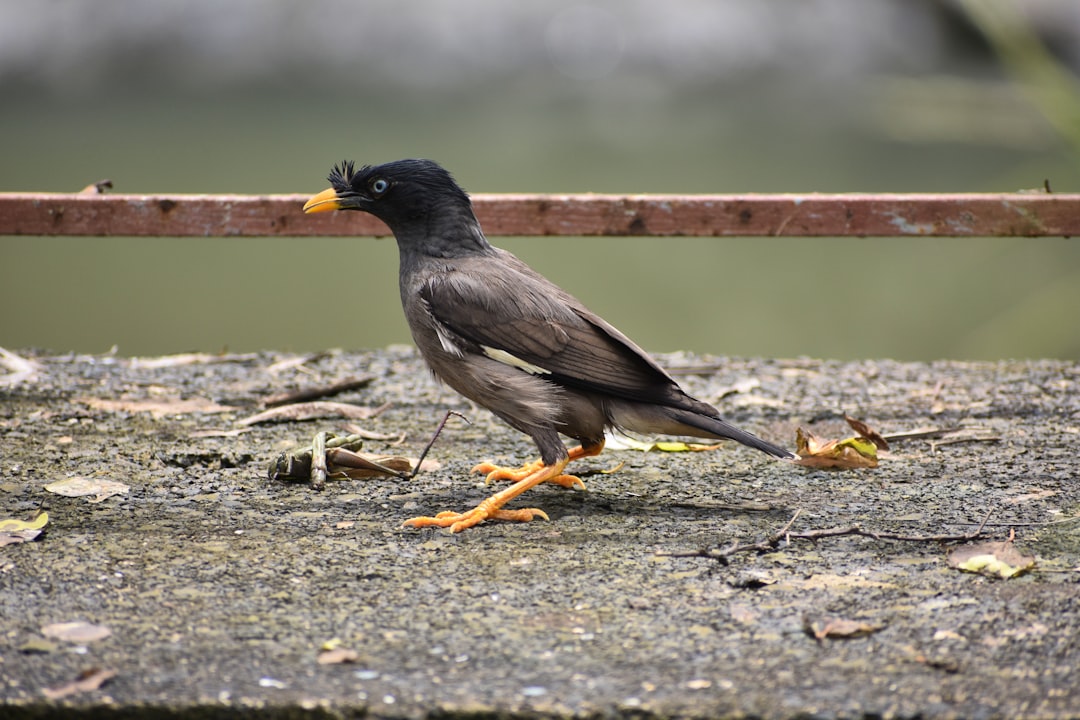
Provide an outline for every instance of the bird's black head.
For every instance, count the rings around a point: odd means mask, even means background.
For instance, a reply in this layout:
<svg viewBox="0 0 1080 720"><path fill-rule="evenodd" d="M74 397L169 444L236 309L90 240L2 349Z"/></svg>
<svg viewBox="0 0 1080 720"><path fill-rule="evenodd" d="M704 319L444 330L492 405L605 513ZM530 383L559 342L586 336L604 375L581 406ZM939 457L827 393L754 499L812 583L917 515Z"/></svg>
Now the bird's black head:
<svg viewBox="0 0 1080 720"><path fill-rule="evenodd" d="M303 209L308 213L336 210L360 210L372 214L385 222L397 237L400 245L412 249L420 238L429 238L433 254L443 255L438 246L453 240L462 230L467 228L466 236L476 235L479 231L468 195L456 183L450 173L432 160L406 159L373 166L365 165L357 169L353 161L345 161L334 167L328 177L331 187L310 199Z"/></svg>

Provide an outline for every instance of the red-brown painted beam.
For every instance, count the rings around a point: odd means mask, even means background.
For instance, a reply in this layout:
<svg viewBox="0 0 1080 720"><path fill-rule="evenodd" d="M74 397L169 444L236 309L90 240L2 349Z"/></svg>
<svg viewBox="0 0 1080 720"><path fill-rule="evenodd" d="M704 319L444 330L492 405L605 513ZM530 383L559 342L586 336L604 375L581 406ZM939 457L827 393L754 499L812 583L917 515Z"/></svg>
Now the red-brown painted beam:
<svg viewBox="0 0 1080 720"><path fill-rule="evenodd" d="M1080 194L924 194L688 195L476 195L472 199L486 234L494 236L591 235L720 236L1080 236ZM369 215L357 212L304 215L301 208L308 195L125 195L0 193L0 235L137 236L343 236L388 235L387 227Z"/></svg>

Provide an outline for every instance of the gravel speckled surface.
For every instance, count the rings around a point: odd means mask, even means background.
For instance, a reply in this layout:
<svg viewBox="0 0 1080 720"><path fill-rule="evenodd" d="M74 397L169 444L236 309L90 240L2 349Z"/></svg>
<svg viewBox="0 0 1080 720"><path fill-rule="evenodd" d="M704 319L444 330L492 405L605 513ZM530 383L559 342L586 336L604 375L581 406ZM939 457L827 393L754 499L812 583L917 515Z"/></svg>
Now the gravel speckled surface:
<svg viewBox="0 0 1080 720"><path fill-rule="evenodd" d="M485 524L460 534L400 527L410 516L470 508L491 490L467 470L480 459L517 465L535 456L531 442L433 382L411 348L365 353L334 352L291 367L273 368L288 355L270 353L161 367L117 357L24 356L40 364L36 378L0 390L0 518L30 519L43 507L51 520L37 541L0 547L0 713L9 718L170 716L181 717L615 716L658 717L1060 717L1080 715L1080 521L1056 522L1080 516L1080 364L1054 361L984 363L719 359L678 354L661 358L690 392L717 404L727 419L790 447L800 424L828 437L849 436L842 412L862 418L884 433L961 426L970 431L965 442L897 441L876 470L828 471L796 467L734 445L703 454L611 451L578 464L587 492L540 486L514 504L542 507L551 522ZM376 380L335 400L390 409L360 425L377 433L407 433L402 445L370 440L369 451L416 456L447 408L464 412L471 425L452 418L431 455L442 467L413 479L329 480L325 491L266 478L266 465L282 449L307 442L317 430L339 431L339 420L278 423L224 437L268 395L371 373ZM970 533L990 511L986 538L1004 541L1013 528L1018 548L1038 558L1035 571L1006 581L960 572L945 562L950 543L889 541L849 536L782 543L769 553L735 553L727 566L716 559L663 555L764 540L798 512L792 532L849 525L909 535ZM98 503L51 494L43 486L73 476L120 481L131 490ZM43 637L43 625L78 620L108 627L112 635L86 644ZM831 618L862 621L880 629L861 637L816 640L804 628ZM95 667L117 673L104 686L51 701L44 694ZM320 645L335 638L357 654L354 663L319 664Z"/></svg>

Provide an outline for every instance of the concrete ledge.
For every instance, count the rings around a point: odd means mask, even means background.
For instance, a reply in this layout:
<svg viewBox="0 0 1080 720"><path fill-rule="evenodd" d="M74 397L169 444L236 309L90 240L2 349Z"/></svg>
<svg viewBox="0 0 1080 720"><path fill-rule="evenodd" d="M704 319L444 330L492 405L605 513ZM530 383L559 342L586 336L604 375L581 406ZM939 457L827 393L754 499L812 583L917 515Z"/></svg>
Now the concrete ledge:
<svg viewBox="0 0 1080 720"><path fill-rule="evenodd" d="M726 716L1065 717L1079 712L1080 522L1046 523L1080 515L1080 364L1051 361L934 364L720 359L677 355L662 358L692 393L717 403L730 420L790 446L798 424L825 436L847 433L837 413L846 410L886 432L963 425L979 438L949 445L923 439L900 442L877 470L825 471L793 467L736 446L706 453L606 452L576 470L623 469L586 476L587 492L541 487L525 497L552 517L550 522L485 525L458 535L400 528L409 516L471 507L488 492L467 469L483 458L515 465L534 456L529 441L433 383L411 349L368 353L331 353L291 367L274 353L160 364L119 358L19 355L36 363L18 384L0 389L0 518L30 518L43 507L51 519L39 540L0 548L0 714L7 718L128 717L722 717ZM266 479L266 464L279 450L340 426L335 420L255 426L241 434L224 436L267 395L371 373L375 381L337 400L392 408L361 425L375 432L408 434L403 446L372 440L370 450L415 455L449 407L469 415L472 426L452 420L432 453L442 467L408 482L395 479L330 481L325 491ZM706 558L659 555L764 539L798 511L795 531L846 525L913 534L967 533L991 512L986 532L1003 541L1014 528L1018 547L1038 557L1037 571L1006 582L950 569L942 545L843 537L781 545L769 554L741 553L728 566ZM131 490L94 504L45 492L44 485L72 476L118 480ZM43 638L42 626L76 619L107 626L111 636L84 644ZM804 627L834 616L882 627L864 638L815 640ZM52 701L43 695L92 667L116 671L105 686ZM335 637L358 655L354 664L318 664L319 647Z"/></svg>

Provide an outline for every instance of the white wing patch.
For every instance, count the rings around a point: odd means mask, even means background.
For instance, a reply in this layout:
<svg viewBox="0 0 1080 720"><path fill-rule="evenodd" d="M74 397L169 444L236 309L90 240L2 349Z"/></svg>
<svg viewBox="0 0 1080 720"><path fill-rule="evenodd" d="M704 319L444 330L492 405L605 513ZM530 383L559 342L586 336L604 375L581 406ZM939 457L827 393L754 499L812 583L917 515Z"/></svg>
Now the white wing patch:
<svg viewBox="0 0 1080 720"><path fill-rule="evenodd" d="M517 368L534 375L540 375L551 374L551 371L523 360L503 350L481 345L485 355L492 359L507 365Z"/></svg>
<svg viewBox="0 0 1080 720"><path fill-rule="evenodd" d="M458 357L462 357L464 353L460 347L455 343L452 337L440 322L435 321L434 325L438 339L444 351L453 356Z"/></svg>

